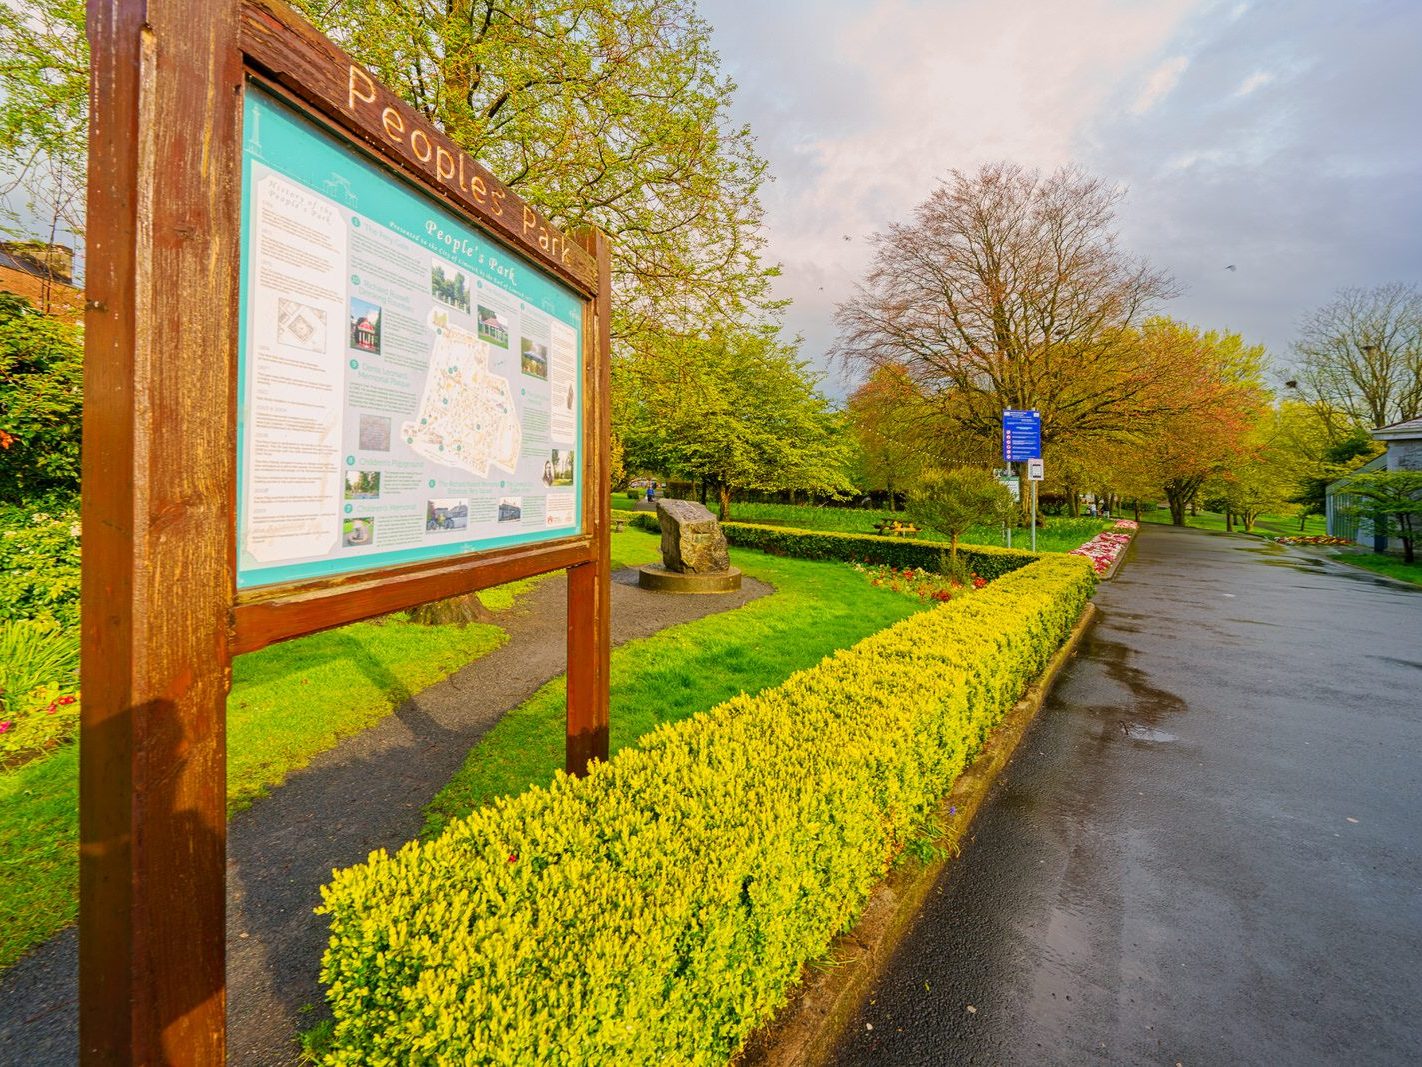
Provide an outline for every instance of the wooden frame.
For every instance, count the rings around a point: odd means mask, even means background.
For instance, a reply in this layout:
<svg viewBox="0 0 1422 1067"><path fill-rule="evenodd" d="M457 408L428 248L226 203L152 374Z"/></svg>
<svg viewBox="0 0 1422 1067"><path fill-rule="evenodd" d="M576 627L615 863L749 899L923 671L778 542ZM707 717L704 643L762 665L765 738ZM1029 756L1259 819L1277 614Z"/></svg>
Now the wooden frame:
<svg viewBox="0 0 1422 1067"><path fill-rule="evenodd" d="M225 1060L225 704L232 656L280 640L552 570L569 572L567 769L576 774L607 754L609 617L609 246L601 233L562 234L279 0L88 0L93 82L90 146L84 479L83 686L80 762L80 1044L83 1063L219 1063ZM441 201L444 207L575 290L584 300L583 532L558 540L303 583L235 592L236 391L242 98L249 77L259 78L352 145Z"/></svg>

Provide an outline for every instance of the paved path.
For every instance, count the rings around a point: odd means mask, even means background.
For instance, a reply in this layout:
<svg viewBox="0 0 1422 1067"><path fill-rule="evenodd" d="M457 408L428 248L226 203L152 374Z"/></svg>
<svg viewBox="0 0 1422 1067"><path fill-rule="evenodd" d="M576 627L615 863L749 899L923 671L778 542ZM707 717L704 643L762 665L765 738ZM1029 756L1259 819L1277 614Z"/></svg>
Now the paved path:
<svg viewBox="0 0 1422 1067"><path fill-rule="evenodd" d="M836 1053L840 1065L989 1064L1422 1064L1422 593L1253 539L1147 526L1118 578L1097 593L1100 618L974 825L973 839L948 872Z"/></svg>
<svg viewBox="0 0 1422 1067"><path fill-rule="evenodd" d="M395 849L420 833L423 807L453 775L474 743L504 714L566 668L566 582L561 576L542 583L498 622L510 632L507 644L406 702L389 718L321 755L271 795L230 820L228 847L228 969L229 1061L238 1065L287 1065L296 1061L295 1035L321 1017L310 1008L325 1003L317 974L327 938L324 918L311 914L332 869L363 861L373 849ZM77 941L72 928L34 951L0 976L0 1064L33 1067L77 1061ZM738 593L715 596L679 596L640 590L634 569L614 575L611 633L615 644L741 604L772 591L769 586L748 578Z"/></svg>

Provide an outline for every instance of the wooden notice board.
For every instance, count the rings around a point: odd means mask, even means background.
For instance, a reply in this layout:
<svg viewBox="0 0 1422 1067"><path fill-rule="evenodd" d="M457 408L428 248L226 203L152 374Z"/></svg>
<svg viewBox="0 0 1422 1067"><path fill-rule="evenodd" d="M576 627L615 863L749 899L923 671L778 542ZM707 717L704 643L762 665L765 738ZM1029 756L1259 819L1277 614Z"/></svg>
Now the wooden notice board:
<svg viewBox="0 0 1422 1067"><path fill-rule="evenodd" d="M84 1063L221 1063L225 1057L225 705L233 656L271 643L552 570L568 571L568 770L578 774L607 753L609 578L609 245L596 230L566 236L279 0L90 0L89 23L93 76L88 215L81 762L80 1041Z"/></svg>

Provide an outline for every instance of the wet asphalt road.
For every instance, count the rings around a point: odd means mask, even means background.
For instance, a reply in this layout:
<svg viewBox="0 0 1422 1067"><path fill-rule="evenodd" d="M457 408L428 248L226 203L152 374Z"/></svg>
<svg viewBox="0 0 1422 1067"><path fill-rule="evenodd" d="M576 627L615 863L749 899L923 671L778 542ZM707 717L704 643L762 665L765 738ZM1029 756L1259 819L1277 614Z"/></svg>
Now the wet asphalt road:
<svg viewBox="0 0 1422 1067"><path fill-rule="evenodd" d="M836 1052L836 1064L1117 1064L1422 1064L1422 594L1310 556L1245 538L1147 526L1119 576L1096 594L1101 616L973 825L973 838L946 874Z"/></svg>

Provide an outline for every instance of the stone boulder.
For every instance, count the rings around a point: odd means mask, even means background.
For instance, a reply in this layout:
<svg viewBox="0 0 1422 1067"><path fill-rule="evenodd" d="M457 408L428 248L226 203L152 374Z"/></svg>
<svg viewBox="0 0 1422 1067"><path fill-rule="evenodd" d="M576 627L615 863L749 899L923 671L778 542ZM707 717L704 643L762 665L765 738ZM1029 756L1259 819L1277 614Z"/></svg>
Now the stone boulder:
<svg viewBox="0 0 1422 1067"><path fill-rule="evenodd" d="M677 500L661 500L656 503L661 531L661 548L665 570L677 573L705 574L727 571L731 566L725 537L716 519L706 507L693 501Z"/></svg>

